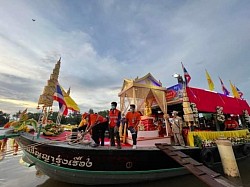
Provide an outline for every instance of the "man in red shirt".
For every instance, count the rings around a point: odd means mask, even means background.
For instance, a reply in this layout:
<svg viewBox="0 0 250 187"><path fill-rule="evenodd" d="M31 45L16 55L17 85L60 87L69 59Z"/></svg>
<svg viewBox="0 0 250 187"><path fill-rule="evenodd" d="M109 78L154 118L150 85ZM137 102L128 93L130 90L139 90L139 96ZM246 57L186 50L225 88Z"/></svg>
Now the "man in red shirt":
<svg viewBox="0 0 250 187"><path fill-rule="evenodd" d="M119 134L119 130L121 118L121 113L117 108L116 110L117 104L116 102L112 102L111 104L111 108L109 112L109 126L110 142L111 146L115 146L115 141L114 137L116 136L117 146L118 149L121 149L120 138Z"/></svg>
<svg viewBox="0 0 250 187"><path fill-rule="evenodd" d="M130 109L129 111L126 115L125 117L127 125L128 125L128 130L130 130L132 136L133 144L133 149L136 149L137 141L137 132L138 128L137 128L141 118L141 116L139 112L135 111L135 105L133 104L130 105Z"/></svg>
<svg viewBox="0 0 250 187"><path fill-rule="evenodd" d="M230 117L228 117L224 124L225 125L225 129L223 130L236 130L234 129L238 128L239 125L238 122Z"/></svg>

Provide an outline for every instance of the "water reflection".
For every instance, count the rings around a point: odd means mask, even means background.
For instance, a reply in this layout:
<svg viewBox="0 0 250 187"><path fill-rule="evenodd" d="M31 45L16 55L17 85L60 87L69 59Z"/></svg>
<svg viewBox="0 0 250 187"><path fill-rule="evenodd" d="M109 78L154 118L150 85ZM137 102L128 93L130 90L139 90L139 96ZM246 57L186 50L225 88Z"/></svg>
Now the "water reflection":
<svg viewBox="0 0 250 187"><path fill-rule="evenodd" d="M45 175L40 175L36 176L36 171L34 167L28 167L20 163L21 153L19 153L18 156L11 156L0 162L0 171L1 175L0 180L0 186L7 187L11 187L15 186L22 187L35 187L33 186L42 187L84 187L84 185L72 184L56 181L49 178ZM121 187L156 187L154 186L161 187L167 187L165 186L172 187L182 186L189 187L206 187L207 185L199 180L194 176L190 174L184 176L167 179L159 181L141 183L137 184L127 184L119 185ZM239 160L238 164L241 176L242 182L244 187L250 187L250 179L249 175L250 169L250 158L247 159ZM222 172L223 170L221 166L216 166L214 169L218 172ZM105 185L107 186L111 186L113 187L118 185Z"/></svg>
<svg viewBox="0 0 250 187"><path fill-rule="evenodd" d="M185 184L185 187L207 187L207 185L206 185L200 181L195 177L191 175L184 175L186 176L182 176L181 179L177 177L163 180L158 181L154 181L145 183L129 184L123 184L118 186L121 187L156 187L154 186L161 187L167 187L165 186L171 187L184 186ZM71 184L55 181L51 179L47 179L43 184L37 185L37 187L53 187L57 186L64 187L85 187L85 185ZM108 187L106 186L114 187L118 185L116 185L102 185L102 187ZM92 187L96 187L98 186L94 186Z"/></svg>

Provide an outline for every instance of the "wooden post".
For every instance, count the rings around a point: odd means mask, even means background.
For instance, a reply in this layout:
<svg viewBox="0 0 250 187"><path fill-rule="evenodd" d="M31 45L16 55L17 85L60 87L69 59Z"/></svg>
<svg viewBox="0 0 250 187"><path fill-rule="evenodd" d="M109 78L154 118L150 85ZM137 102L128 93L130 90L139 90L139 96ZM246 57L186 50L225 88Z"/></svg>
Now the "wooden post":
<svg viewBox="0 0 250 187"><path fill-rule="evenodd" d="M124 125L123 138L123 143L126 143L126 139L127 129L127 121Z"/></svg>
<svg viewBox="0 0 250 187"><path fill-rule="evenodd" d="M224 138L219 138L221 139L216 140L216 142L220 155L224 171L225 174L231 177L240 177L239 169L238 168L234 153L232 147L232 143L228 140Z"/></svg>

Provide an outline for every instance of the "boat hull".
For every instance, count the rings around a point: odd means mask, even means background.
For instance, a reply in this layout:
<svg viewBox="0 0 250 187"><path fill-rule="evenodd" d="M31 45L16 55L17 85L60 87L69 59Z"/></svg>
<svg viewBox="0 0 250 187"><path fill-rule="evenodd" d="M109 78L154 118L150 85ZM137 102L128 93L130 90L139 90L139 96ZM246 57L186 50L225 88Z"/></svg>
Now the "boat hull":
<svg viewBox="0 0 250 187"><path fill-rule="evenodd" d="M38 139L27 133L24 133L15 138L23 149L25 157L25 160L29 160L30 163L35 164L36 168L53 179L69 183L89 185L108 184L114 184L131 183L144 182L163 179L170 177L183 175L189 173L189 172L171 158L155 147L140 147L134 151L131 147L124 147L120 150L113 147L106 146L94 148L84 145L70 145L64 142L50 141L42 138ZM201 159L201 150L197 148L183 148L183 152L199 162ZM213 162L220 162L218 150L214 148L210 150L213 152Z"/></svg>
<svg viewBox="0 0 250 187"><path fill-rule="evenodd" d="M34 157L28 153L24 155L31 161L35 164L36 169L41 171L47 175L52 179L68 183L76 184L91 185L125 184L130 183L137 183L164 179L177 176L184 175L190 173L183 167L174 168L166 169L153 170L141 171L95 171L83 170L69 169L54 165L49 164L42 161Z"/></svg>

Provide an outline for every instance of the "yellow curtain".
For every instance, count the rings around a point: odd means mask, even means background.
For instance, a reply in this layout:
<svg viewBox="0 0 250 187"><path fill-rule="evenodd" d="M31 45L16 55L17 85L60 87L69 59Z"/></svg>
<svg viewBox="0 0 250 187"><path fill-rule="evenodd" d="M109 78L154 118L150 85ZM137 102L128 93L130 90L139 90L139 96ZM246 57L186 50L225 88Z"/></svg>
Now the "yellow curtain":
<svg viewBox="0 0 250 187"><path fill-rule="evenodd" d="M151 89L152 92L159 106L164 114L166 114L167 110L166 112L166 108L165 104L166 104L165 92L160 90L155 90Z"/></svg>

